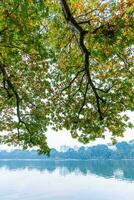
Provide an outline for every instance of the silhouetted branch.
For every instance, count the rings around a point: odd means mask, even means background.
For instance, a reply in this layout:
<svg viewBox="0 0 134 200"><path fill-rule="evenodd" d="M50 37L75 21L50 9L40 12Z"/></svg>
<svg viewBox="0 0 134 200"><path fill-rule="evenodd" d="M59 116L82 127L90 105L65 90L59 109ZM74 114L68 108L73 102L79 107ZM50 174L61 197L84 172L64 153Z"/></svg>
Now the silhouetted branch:
<svg viewBox="0 0 134 200"><path fill-rule="evenodd" d="M69 86L67 86L61 90L63 91L62 92L67 89L71 87L71 86L78 77L80 73L84 71L85 70L81 70L77 72L76 76L72 79L68 85Z"/></svg>
<svg viewBox="0 0 134 200"><path fill-rule="evenodd" d="M86 87L83 98L83 102L78 113L78 120L79 118L79 117L82 111L84 106L85 106L86 102L86 98L89 84L88 81Z"/></svg>
<svg viewBox="0 0 134 200"><path fill-rule="evenodd" d="M7 72L5 68L6 68L6 66L2 64L0 64L0 71L2 72L3 76L3 82L4 88L6 91L8 95L8 97L11 97L11 95L13 96L14 94L16 101L16 110L18 121L18 125L17 129L18 133L18 139L20 136L20 123L24 124L25 126L25 127L30 134L30 131L26 123L21 119L20 110L20 103L21 99L19 95L19 94L14 86L11 81L10 77ZM9 89L12 91L12 94L10 94ZM7 89L6 85L7 83L8 87Z"/></svg>
<svg viewBox="0 0 134 200"><path fill-rule="evenodd" d="M95 87L92 81L91 76L89 70L89 57L90 53L87 48L85 44L85 35L89 32L85 30L84 30L76 20L73 16L69 7L66 0L60 0L60 1L65 18L66 19L68 23L70 23L73 28L78 32L79 36L79 44L85 60L84 63L84 69L86 73L87 77L87 80L91 87L93 91L96 98L97 109L101 120L103 119L103 117L100 106L100 100L104 101L103 100L101 97L100 98ZM80 110L83 109L83 105L80 109ZM85 101L86 100L82 101L85 102Z"/></svg>

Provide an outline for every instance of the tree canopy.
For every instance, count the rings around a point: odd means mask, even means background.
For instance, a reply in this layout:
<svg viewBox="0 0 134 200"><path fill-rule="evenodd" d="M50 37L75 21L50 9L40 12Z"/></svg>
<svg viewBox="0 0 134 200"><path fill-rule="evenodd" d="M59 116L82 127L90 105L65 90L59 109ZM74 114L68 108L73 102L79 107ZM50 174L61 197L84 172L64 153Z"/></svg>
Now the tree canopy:
<svg viewBox="0 0 134 200"><path fill-rule="evenodd" d="M133 126L125 113L129 110L134 111L134 81L133 48L134 29L133 20L133 0L119 0L115 1L111 0L105 1L96 0L92 1L79 0L14 0L8 1L4 0L0 2L0 106L0 142L3 143L16 145L18 144L25 148L34 146L38 146L41 153L49 152L49 148L47 145L45 133L49 125L56 130L65 128L71 132L73 138L77 138L80 142L85 143L100 137L104 138L106 130L111 132L113 143L116 136L122 136L126 128Z"/></svg>

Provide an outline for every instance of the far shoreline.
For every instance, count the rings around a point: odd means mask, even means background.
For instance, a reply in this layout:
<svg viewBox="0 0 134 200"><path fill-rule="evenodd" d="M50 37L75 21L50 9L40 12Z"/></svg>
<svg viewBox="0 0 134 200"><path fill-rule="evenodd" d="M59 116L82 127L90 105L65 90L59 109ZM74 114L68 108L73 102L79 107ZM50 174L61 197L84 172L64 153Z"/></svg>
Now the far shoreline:
<svg viewBox="0 0 134 200"><path fill-rule="evenodd" d="M96 159L98 158L94 159L45 159L47 158L41 159L27 158L22 159L24 158L10 158L12 159L8 158L10 159L2 158L1 157L0 161L13 161L11 160L20 161L62 161L60 162L65 161L134 161L134 159L98 159L100 158Z"/></svg>

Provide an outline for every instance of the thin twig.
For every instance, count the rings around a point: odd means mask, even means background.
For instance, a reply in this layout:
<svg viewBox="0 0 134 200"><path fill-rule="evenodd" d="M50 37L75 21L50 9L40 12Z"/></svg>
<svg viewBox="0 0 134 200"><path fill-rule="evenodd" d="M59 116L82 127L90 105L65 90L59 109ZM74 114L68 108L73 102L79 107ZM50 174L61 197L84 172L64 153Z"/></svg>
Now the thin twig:
<svg viewBox="0 0 134 200"><path fill-rule="evenodd" d="M78 77L81 72L83 72L83 70L79 70L81 71L78 71L76 75L65 88L63 88L61 92L64 92L62 91L66 90L71 87L71 86Z"/></svg>

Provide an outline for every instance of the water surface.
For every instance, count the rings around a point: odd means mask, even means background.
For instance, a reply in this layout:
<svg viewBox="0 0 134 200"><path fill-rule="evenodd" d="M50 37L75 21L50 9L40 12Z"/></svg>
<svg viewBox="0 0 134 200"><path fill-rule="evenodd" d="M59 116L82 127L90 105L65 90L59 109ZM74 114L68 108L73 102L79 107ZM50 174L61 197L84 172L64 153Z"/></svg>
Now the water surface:
<svg viewBox="0 0 134 200"><path fill-rule="evenodd" d="M102 160L82 161L54 161L32 160L0 160L0 199L3 200L90 200L88 199L95 200L134 200L134 160L116 161L111 160L107 161Z"/></svg>

